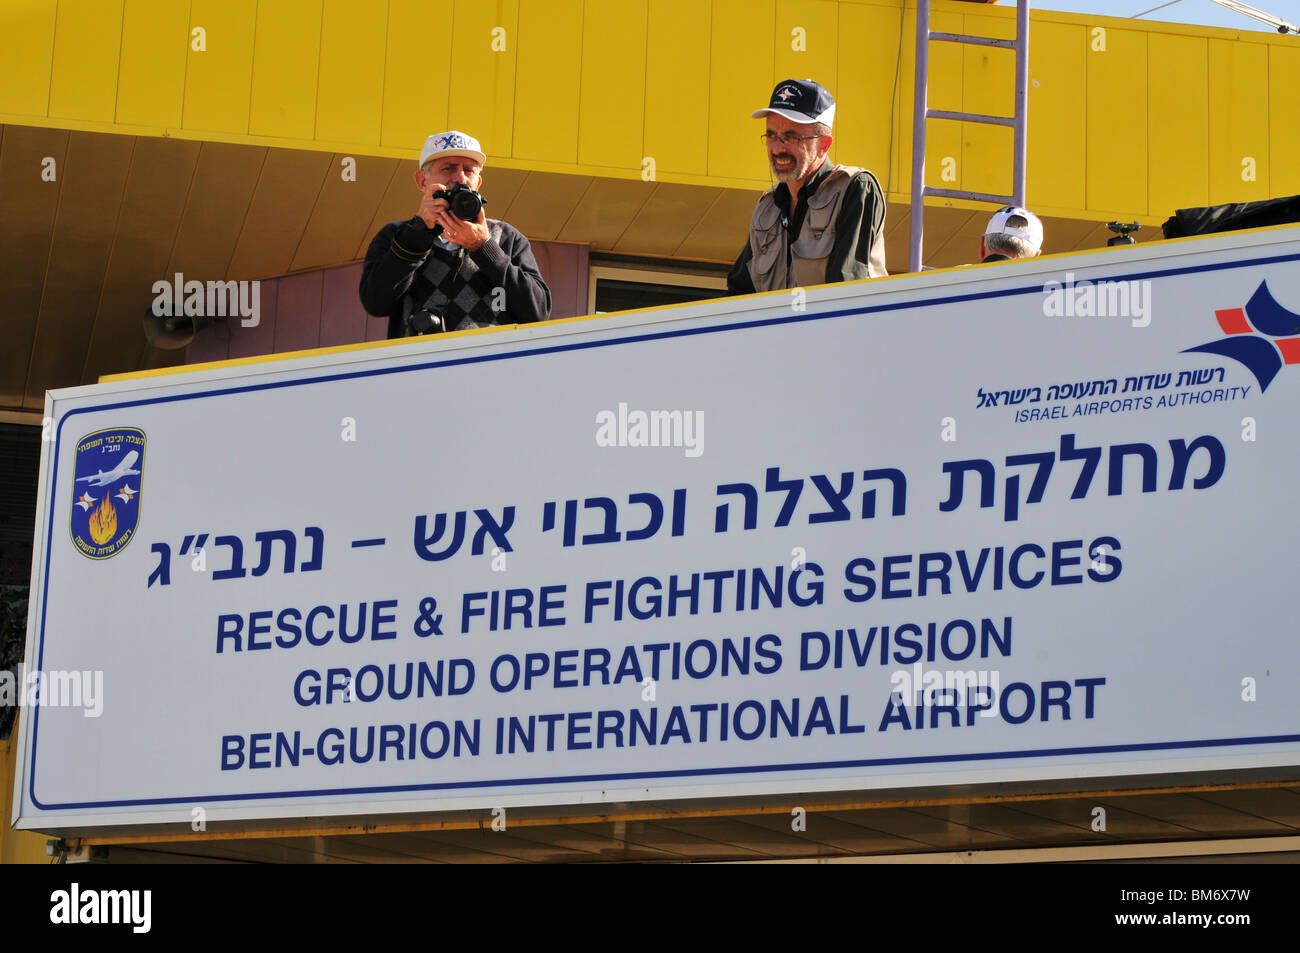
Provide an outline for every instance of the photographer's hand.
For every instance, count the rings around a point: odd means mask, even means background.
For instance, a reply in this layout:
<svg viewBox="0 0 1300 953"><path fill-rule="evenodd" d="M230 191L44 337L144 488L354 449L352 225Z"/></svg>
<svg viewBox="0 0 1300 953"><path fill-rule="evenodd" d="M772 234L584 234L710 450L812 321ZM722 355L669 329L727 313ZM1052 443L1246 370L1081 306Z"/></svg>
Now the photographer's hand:
<svg viewBox="0 0 1300 953"><path fill-rule="evenodd" d="M430 181L429 185L424 189L423 196L417 214L431 231L439 224L444 224L438 217L439 213L445 214L449 204L445 198L433 199L433 195L443 188L437 181Z"/></svg>
<svg viewBox="0 0 1300 953"><path fill-rule="evenodd" d="M486 223L485 214L481 208L476 221L466 221L457 217L449 211L445 200L438 200L437 204L442 207L435 213L435 223L443 225L446 240L459 245L471 252L481 247L491 236Z"/></svg>

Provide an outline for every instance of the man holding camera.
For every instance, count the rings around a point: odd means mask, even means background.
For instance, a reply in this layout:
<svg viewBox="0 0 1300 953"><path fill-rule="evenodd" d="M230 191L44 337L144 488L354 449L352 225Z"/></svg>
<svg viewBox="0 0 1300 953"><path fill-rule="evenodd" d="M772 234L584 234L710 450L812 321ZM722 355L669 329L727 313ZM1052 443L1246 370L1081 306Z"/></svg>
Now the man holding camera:
<svg viewBox="0 0 1300 953"><path fill-rule="evenodd" d="M779 182L760 196L752 218L748 241L728 276L728 292L734 295L886 276L884 241L885 197L873 173L861 168L832 164L828 157L836 103L827 90L811 80L788 80L776 84L768 106L751 113L753 118L766 117L766 131L762 136L771 169Z"/></svg>
<svg viewBox="0 0 1300 953"><path fill-rule="evenodd" d="M508 223L486 218L478 192L485 158L478 141L454 130L427 138L413 179L423 195L416 217L384 226L372 242L365 257L360 285L361 302L369 314L389 317L388 338L546 320L550 317L551 297L526 238Z"/></svg>

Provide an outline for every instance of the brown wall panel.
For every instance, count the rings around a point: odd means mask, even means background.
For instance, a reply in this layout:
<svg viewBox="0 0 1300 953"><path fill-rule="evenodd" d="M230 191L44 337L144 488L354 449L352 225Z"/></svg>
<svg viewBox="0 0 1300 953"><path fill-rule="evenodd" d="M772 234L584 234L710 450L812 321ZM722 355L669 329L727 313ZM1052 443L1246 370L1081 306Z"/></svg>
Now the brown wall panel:
<svg viewBox="0 0 1300 953"><path fill-rule="evenodd" d="M195 364L225 360L229 357L231 331L227 323L207 327L199 332L189 346L185 355L185 364ZM265 294L265 283L261 288Z"/></svg>
<svg viewBox="0 0 1300 953"><path fill-rule="evenodd" d="M488 166L483 170L481 190L486 202L487 213L490 218L507 221L514 224L511 214L513 204L523 188L530 173L522 170Z"/></svg>
<svg viewBox="0 0 1300 953"><path fill-rule="evenodd" d="M370 243L384 225L389 222L407 219L414 214L419 205L420 195L412 179L412 173L415 167L414 163L399 162L394 169L384 193L371 219L353 256L357 259L364 259Z"/></svg>
<svg viewBox="0 0 1300 953"><path fill-rule="evenodd" d="M288 276L278 279L276 314L274 327L273 348L276 353L314 348L318 346L322 312L322 272L317 271L304 274Z"/></svg>
<svg viewBox="0 0 1300 953"><path fill-rule="evenodd" d="M185 274L186 280L220 280L226 277L235 244L243 229L249 205L266 161L267 149L209 142L203 144L186 201L183 216L168 270Z"/></svg>
<svg viewBox="0 0 1300 953"><path fill-rule="evenodd" d="M733 262L747 243L750 221L760 193L725 189L709 207L678 248L676 254L689 259Z"/></svg>
<svg viewBox="0 0 1300 953"><path fill-rule="evenodd" d="M305 151L273 149L269 152L253 195L252 201L229 266L228 277L232 279L256 279L284 274L289 271L300 240L327 174L331 172L332 155Z"/></svg>
<svg viewBox="0 0 1300 953"><path fill-rule="evenodd" d="M386 193L399 160L354 156L334 155L289 270L296 271L342 264L352 259L356 248ZM344 179L344 158L355 159L355 179ZM412 182L411 191L418 204L418 195Z"/></svg>
<svg viewBox="0 0 1300 953"><path fill-rule="evenodd" d="M97 133L74 133L70 138L66 160L61 171L62 188L24 400L30 410L44 407L44 390L79 384L115 233L135 138Z"/></svg>
<svg viewBox="0 0 1300 953"><path fill-rule="evenodd" d="M717 197L721 189L665 183L658 183L655 192L617 243L614 250L630 254L673 255Z"/></svg>
<svg viewBox="0 0 1300 953"><path fill-rule="evenodd" d="M381 317L367 316L366 329L366 341L386 340L387 336L387 329L388 321L387 317Z"/></svg>
<svg viewBox="0 0 1300 953"><path fill-rule="evenodd" d="M596 179L582 196L557 236L558 240L589 243L598 249L611 249L654 193L655 183L637 180L615 179Z"/></svg>
<svg viewBox="0 0 1300 953"><path fill-rule="evenodd" d="M358 291L361 272L361 264L326 270L322 274L320 346L344 345L366 340L367 316L360 302Z"/></svg>
<svg viewBox="0 0 1300 953"><path fill-rule="evenodd" d="M585 315L587 311L589 249L585 245L539 242L533 244L533 250L543 276L552 294L551 318L565 318Z"/></svg>
<svg viewBox="0 0 1300 953"><path fill-rule="evenodd" d="M61 187L69 136L67 131L10 126L0 127L0 342L0 407L15 409L22 406ZM54 158L55 182L41 180L42 161L46 156Z"/></svg>
<svg viewBox="0 0 1300 953"><path fill-rule="evenodd" d="M277 281L266 281L260 285L260 319L258 325L251 327L243 327L241 321L228 321L226 325L230 336L229 355L231 359L274 353L275 328L277 313Z"/></svg>
<svg viewBox="0 0 1300 953"><path fill-rule="evenodd" d="M102 375L134 369L142 343L142 313L154 302L153 283L159 280L173 280L167 268L200 151L200 143L182 140L138 137L127 177L118 225L80 379L83 384L95 383Z"/></svg>
<svg viewBox="0 0 1300 953"><path fill-rule="evenodd" d="M535 172L530 174L508 209L508 222L532 239L551 240L558 235L592 180L591 176L577 176Z"/></svg>

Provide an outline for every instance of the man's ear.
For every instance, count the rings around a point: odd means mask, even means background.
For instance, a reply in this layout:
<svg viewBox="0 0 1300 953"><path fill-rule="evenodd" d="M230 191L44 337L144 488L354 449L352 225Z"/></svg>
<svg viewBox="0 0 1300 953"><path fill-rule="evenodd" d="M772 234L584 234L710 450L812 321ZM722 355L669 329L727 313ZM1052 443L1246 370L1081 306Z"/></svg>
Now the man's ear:
<svg viewBox="0 0 1300 953"><path fill-rule="evenodd" d="M832 136L829 134L821 138L820 142L821 148L819 155L820 158L825 158L832 145L834 140Z"/></svg>
<svg viewBox="0 0 1300 953"><path fill-rule="evenodd" d="M413 176L414 182L418 189L423 193L427 187L427 180L423 168L417 167L417 168Z"/></svg>

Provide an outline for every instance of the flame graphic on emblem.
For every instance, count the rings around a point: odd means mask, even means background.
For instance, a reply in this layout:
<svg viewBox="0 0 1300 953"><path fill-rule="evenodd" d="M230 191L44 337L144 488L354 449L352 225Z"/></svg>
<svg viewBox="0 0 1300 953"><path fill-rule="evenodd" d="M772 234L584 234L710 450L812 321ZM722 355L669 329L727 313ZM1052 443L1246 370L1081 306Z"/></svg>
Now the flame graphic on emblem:
<svg viewBox="0 0 1300 953"><path fill-rule="evenodd" d="M117 526L116 512L111 502L110 496L105 495L99 506L90 513L89 520L89 532L96 544L102 545L108 542L114 536Z"/></svg>

